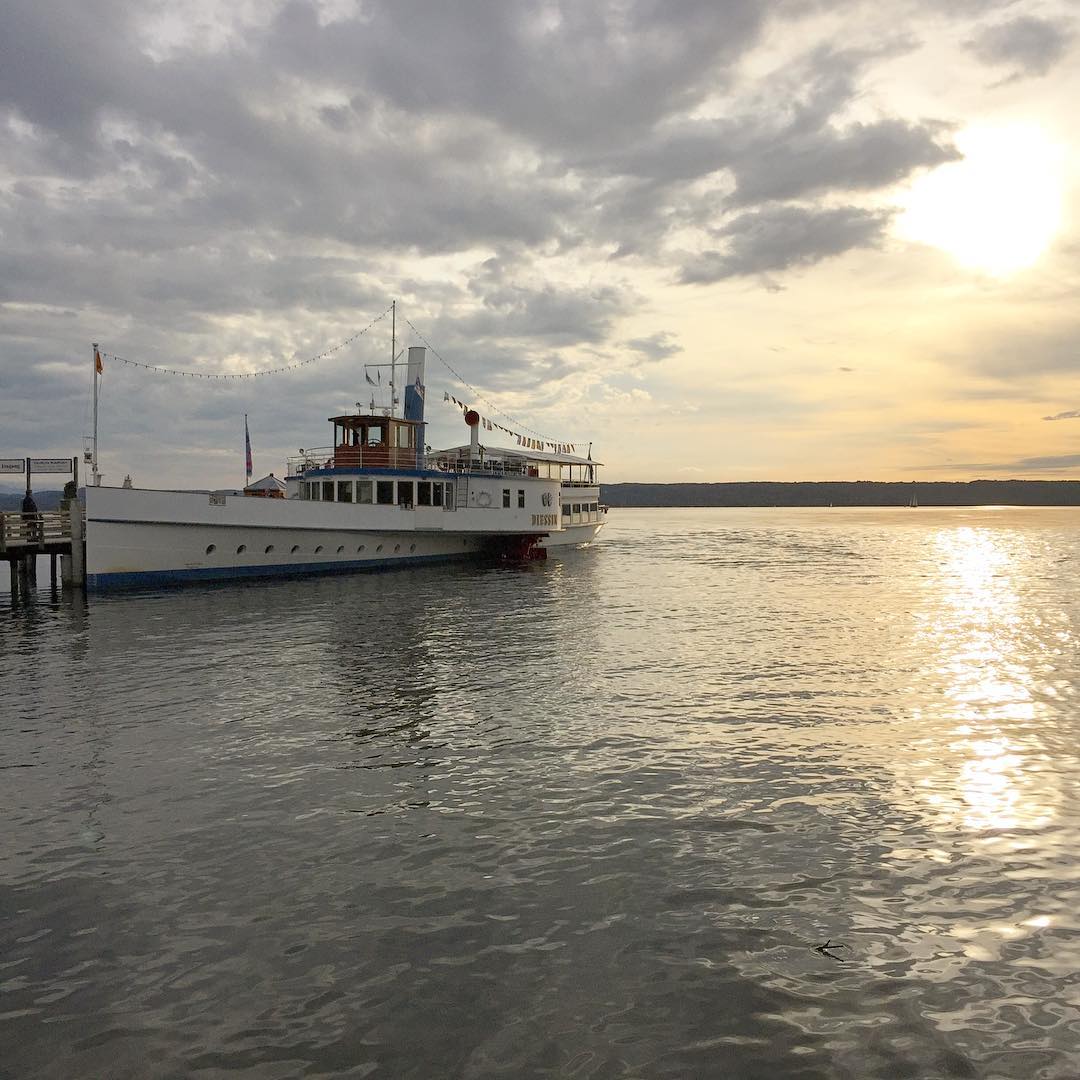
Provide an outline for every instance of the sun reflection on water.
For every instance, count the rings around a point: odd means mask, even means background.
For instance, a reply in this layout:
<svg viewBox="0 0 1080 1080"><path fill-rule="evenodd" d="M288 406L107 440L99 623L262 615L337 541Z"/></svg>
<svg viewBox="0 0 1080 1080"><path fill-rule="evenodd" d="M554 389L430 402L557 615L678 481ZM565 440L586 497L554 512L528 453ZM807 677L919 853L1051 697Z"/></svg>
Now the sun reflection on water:
<svg viewBox="0 0 1080 1080"><path fill-rule="evenodd" d="M913 713L925 733L920 742L918 786L925 802L948 823L983 833L1043 828L1054 818L1058 792L1049 787L1037 764L1042 751L1037 724L1039 717L1036 689L1037 638L1031 634L1023 593L1024 540L1019 534L965 527L939 530L931 539L935 570L917 643L923 653L937 658L923 676L940 694L926 699Z"/></svg>

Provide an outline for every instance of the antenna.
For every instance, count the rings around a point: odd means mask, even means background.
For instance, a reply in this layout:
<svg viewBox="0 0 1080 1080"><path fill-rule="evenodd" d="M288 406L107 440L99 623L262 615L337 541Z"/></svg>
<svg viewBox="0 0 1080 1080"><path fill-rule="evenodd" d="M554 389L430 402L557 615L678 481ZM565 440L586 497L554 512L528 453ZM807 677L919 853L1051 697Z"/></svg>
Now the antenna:
<svg viewBox="0 0 1080 1080"><path fill-rule="evenodd" d="M396 299L391 303L392 323L391 371L391 403L389 416L393 416L393 409L395 401L396 371Z"/></svg>

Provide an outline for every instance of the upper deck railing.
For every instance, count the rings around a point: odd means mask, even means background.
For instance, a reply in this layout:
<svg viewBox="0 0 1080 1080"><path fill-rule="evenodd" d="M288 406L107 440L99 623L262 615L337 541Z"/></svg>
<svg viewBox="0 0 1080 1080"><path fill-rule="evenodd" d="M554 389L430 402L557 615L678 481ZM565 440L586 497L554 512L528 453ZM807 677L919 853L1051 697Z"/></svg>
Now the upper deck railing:
<svg viewBox="0 0 1080 1080"><path fill-rule="evenodd" d="M416 455L414 449L379 446L360 446L343 445L336 447L325 447L308 449L287 459L287 477L298 478L309 470L335 468L392 468L412 470L416 468ZM464 474L484 474L499 477L537 477L539 473L535 463L525 459L507 459L489 458L471 461L467 455L431 454L423 458L423 467L427 470L455 475ZM564 464L559 467L563 474L560 479L563 486L594 487L599 484L594 466L594 479L567 476L567 471L584 470L589 466Z"/></svg>

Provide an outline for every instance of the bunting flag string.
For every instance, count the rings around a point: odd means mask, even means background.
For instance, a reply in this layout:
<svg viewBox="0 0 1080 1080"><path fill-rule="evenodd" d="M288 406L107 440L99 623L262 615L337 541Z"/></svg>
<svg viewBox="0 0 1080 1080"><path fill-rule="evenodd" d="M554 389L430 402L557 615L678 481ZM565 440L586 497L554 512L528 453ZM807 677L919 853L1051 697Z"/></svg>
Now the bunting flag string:
<svg viewBox="0 0 1080 1080"><path fill-rule="evenodd" d="M100 356L127 365L163 374L202 379L235 380L271 375L298 369L322 360L344 348L365 334L390 313L392 304L366 326L343 341L305 360L255 372L231 373L211 373L174 369L127 359L101 350Z"/></svg>
<svg viewBox="0 0 1080 1080"><path fill-rule="evenodd" d="M572 444L558 442L527 426L497 407L470 384L445 360L408 318L403 319L417 337L427 348L461 384L467 388L494 413L504 417L523 431L529 432L529 436L518 436L516 432L492 422L493 426L519 439L519 445L528 445L534 449L541 449L546 445L555 446ZM449 400L458 400L445 394L444 401ZM486 430L493 430L489 425Z"/></svg>
<svg viewBox="0 0 1080 1080"><path fill-rule="evenodd" d="M536 438L518 433L493 420L480 416L480 426L489 431L498 430L516 439L518 445L535 450L564 454L576 454L576 447L575 443L566 443ZM469 411L470 407L468 403L462 401L448 392L444 392L443 399L444 403L451 403L465 412Z"/></svg>

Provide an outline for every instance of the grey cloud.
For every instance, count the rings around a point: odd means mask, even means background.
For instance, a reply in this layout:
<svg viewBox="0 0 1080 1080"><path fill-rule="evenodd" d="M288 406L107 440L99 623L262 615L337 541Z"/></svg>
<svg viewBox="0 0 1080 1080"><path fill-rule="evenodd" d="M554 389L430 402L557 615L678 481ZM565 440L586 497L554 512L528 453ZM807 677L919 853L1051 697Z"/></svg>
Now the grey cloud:
<svg viewBox="0 0 1080 1080"><path fill-rule="evenodd" d="M981 470L998 473L1005 472L1044 472L1074 469L1080 466L1080 454L1033 457L1001 462L948 463L939 465L914 467L908 471L923 471L936 472L945 470L954 471L964 471Z"/></svg>
<svg viewBox="0 0 1080 1080"><path fill-rule="evenodd" d="M1042 417L1043 420L1048 421L1055 421L1065 419L1069 419L1080 418L1080 410L1071 410L1055 414Z"/></svg>
<svg viewBox="0 0 1080 1080"><path fill-rule="evenodd" d="M739 215L717 231L718 238L727 242L726 250L703 252L686 260L679 279L684 283L703 284L737 276L769 273L812 264L854 248L872 245L880 239L891 215L884 211L870 211L852 207L819 210L797 206L781 205Z"/></svg>
<svg viewBox="0 0 1080 1080"><path fill-rule="evenodd" d="M631 339L624 343L627 348L638 355L642 361L654 363L680 353L682 349L673 335L662 330L646 337Z"/></svg>
<svg viewBox="0 0 1080 1080"><path fill-rule="evenodd" d="M1009 65L1015 69L1011 79L1027 76L1043 76L1065 56L1073 35L1071 24L1064 20L1054 20L1025 15L987 27L965 45L982 62L994 66Z"/></svg>
<svg viewBox="0 0 1080 1080"><path fill-rule="evenodd" d="M734 201L741 205L779 199L791 199L832 189L853 191L875 189L897 182L916 168L932 166L957 158L959 153L938 144L939 130L925 125L915 125L895 120L884 120L871 124L855 124L843 129L824 128L805 133L783 132L779 136L748 146L734 169L737 183Z"/></svg>
<svg viewBox="0 0 1080 1080"><path fill-rule="evenodd" d="M769 8L752 0L730 0L721 7L705 0L673 5L654 0L626 3L526 5L484 0L449 6L407 0L367 6L363 19L321 27L308 4L288 3L268 33L266 50L287 69L307 73L318 68L325 75L361 87L409 115L480 115L548 146L619 144L627 135L696 100L760 35Z"/></svg>

